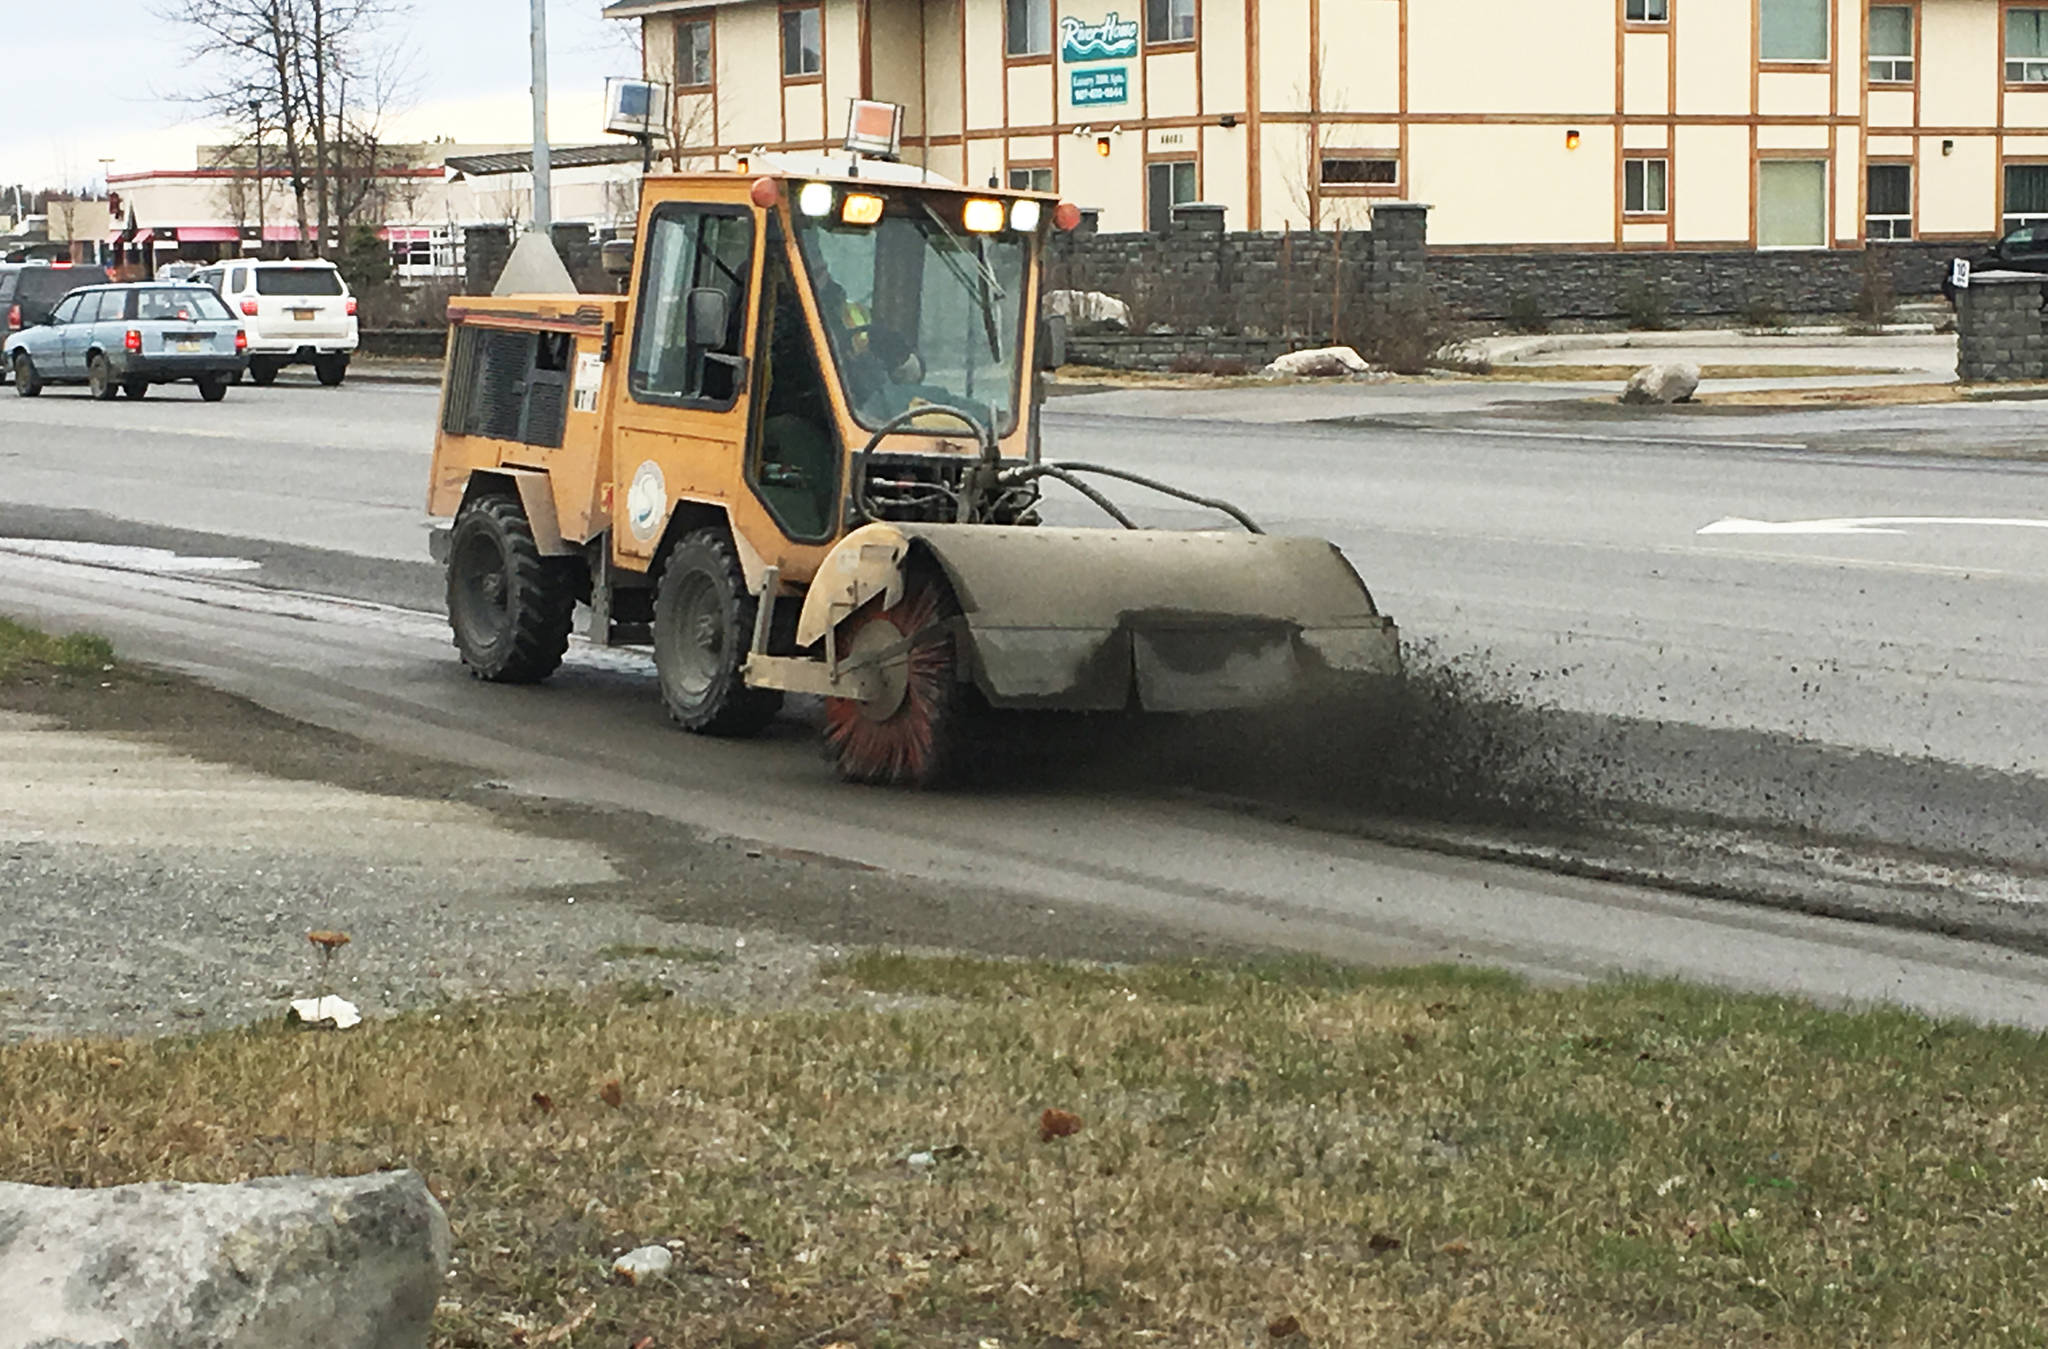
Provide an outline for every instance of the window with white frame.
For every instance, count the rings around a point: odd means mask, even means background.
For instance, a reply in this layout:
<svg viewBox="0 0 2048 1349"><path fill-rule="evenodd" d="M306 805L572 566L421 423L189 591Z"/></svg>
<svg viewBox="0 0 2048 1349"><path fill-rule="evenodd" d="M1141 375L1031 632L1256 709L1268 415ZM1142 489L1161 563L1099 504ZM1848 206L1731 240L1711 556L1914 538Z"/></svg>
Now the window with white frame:
<svg viewBox="0 0 2048 1349"><path fill-rule="evenodd" d="M1761 0L1760 57L1766 61L1825 61L1830 57L1829 0Z"/></svg>
<svg viewBox="0 0 2048 1349"><path fill-rule="evenodd" d="M1162 44L1194 41L1196 34L1195 0L1146 0L1147 31L1146 40L1148 44Z"/></svg>
<svg viewBox="0 0 2048 1349"><path fill-rule="evenodd" d="M1827 167L1825 160L1784 160L1763 160L1758 167L1758 244L1764 248L1817 248L1826 246L1826 201Z"/></svg>
<svg viewBox="0 0 2048 1349"><path fill-rule="evenodd" d="M1050 193L1054 191L1054 170L1049 166L1013 166L1008 169L1008 185L1011 191Z"/></svg>
<svg viewBox="0 0 2048 1349"><path fill-rule="evenodd" d="M1325 150L1320 155L1319 182L1326 188L1347 188L1394 187L1398 185L1398 157L1384 152L1364 152Z"/></svg>
<svg viewBox="0 0 2048 1349"><path fill-rule="evenodd" d="M1912 170L1910 165L1901 163L1869 164L1867 172L1865 234L1868 241L1907 240L1912 239Z"/></svg>
<svg viewBox="0 0 2048 1349"><path fill-rule="evenodd" d="M2048 83L2048 8L2013 8L2006 11L2004 70L2007 83Z"/></svg>
<svg viewBox="0 0 2048 1349"><path fill-rule="evenodd" d="M1870 46L1869 78L1872 83L1911 83L1914 79L1914 11L1910 6L1882 5L1870 8L1869 42Z"/></svg>
<svg viewBox="0 0 2048 1349"><path fill-rule="evenodd" d="M1011 57L1042 56L1051 54L1053 26L1052 0L1007 0L1005 32L1006 54Z"/></svg>
<svg viewBox="0 0 2048 1349"><path fill-rule="evenodd" d="M2002 232L2007 233L2023 227L2048 224L2048 164L2007 164L2004 169L2004 211Z"/></svg>
<svg viewBox="0 0 2048 1349"><path fill-rule="evenodd" d="M1172 226L1172 208L1177 205L1195 201L1198 193L1197 165L1194 160L1156 161L1147 165L1147 207L1148 227L1155 232L1164 232Z"/></svg>
<svg viewBox="0 0 2048 1349"><path fill-rule="evenodd" d="M822 73L822 21L820 8L812 6L782 10L781 20L782 38L782 71L785 78L799 78L817 76Z"/></svg>
<svg viewBox="0 0 2048 1349"><path fill-rule="evenodd" d="M1648 23L1659 24L1669 22L1669 0L1626 0L1625 13L1627 21L1637 23Z"/></svg>
<svg viewBox="0 0 2048 1349"><path fill-rule="evenodd" d="M675 82L681 88L707 88L712 82L712 27L711 20L681 20L676 26L676 51Z"/></svg>
<svg viewBox="0 0 2048 1349"><path fill-rule="evenodd" d="M1633 157L1624 159L1624 213L1632 215L1663 215L1669 211L1668 179L1670 174L1668 158L1660 157Z"/></svg>

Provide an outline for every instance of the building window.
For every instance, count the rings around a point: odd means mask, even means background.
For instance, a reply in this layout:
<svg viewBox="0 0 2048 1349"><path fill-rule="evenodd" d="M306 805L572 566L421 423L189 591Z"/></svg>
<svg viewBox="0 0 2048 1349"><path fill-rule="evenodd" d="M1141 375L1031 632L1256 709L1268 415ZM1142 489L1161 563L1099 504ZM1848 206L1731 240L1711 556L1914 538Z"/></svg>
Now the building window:
<svg viewBox="0 0 2048 1349"><path fill-rule="evenodd" d="M1760 56L1763 61L1826 61L1829 57L1829 23L1826 0L1761 0Z"/></svg>
<svg viewBox="0 0 2048 1349"><path fill-rule="evenodd" d="M1172 207L1197 200L1197 164L1192 160L1156 161L1147 165L1147 209L1148 227L1155 232L1164 232L1172 226Z"/></svg>
<svg viewBox="0 0 2048 1349"><path fill-rule="evenodd" d="M1911 167L1906 164L1873 164L1868 167L1865 233L1868 241L1912 239L1912 212Z"/></svg>
<svg viewBox="0 0 2048 1349"><path fill-rule="evenodd" d="M1146 0L1147 29L1146 40L1148 44L1167 44L1193 41L1196 36L1195 0Z"/></svg>
<svg viewBox="0 0 2048 1349"><path fill-rule="evenodd" d="M2032 8L2014 8L2006 11L2005 51L2005 79L2010 83L2048 83L2048 9Z"/></svg>
<svg viewBox="0 0 2048 1349"><path fill-rule="evenodd" d="M1765 160L1758 167L1758 244L1766 248L1817 248L1826 246L1826 162L1821 160Z"/></svg>
<svg viewBox="0 0 2048 1349"><path fill-rule="evenodd" d="M782 69L785 78L802 78L819 76L822 72L822 22L820 9L815 6L783 10L781 15L783 60Z"/></svg>
<svg viewBox="0 0 2048 1349"><path fill-rule="evenodd" d="M1870 47L1869 78L1872 83L1910 83L1914 80L1913 11L1910 6L1872 6L1870 10L1869 43Z"/></svg>
<svg viewBox="0 0 2048 1349"><path fill-rule="evenodd" d="M1393 187L1398 184L1398 158L1389 154L1336 152L1325 150L1320 155L1319 182L1325 188Z"/></svg>
<svg viewBox="0 0 2048 1349"><path fill-rule="evenodd" d="M1048 56L1052 49L1052 0L1006 0L1006 54L1012 57Z"/></svg>
<svg viewBox="0 0 2048 1349"><path fill-rule="evenodd" d="M708 20L687 20L677 23L675 79L679 88L699 88L711 86L713 79L712 52L712 23Z"/></svg>
<svg viewBox="0 0 2048 1349"><path fill-rule="evenodd" d="M2004 170L2004 203L2003 232L2008 233L2022 227L2048 224L2048 164L2008 164Z"/></svg>
<svg viewBox="0 0 2048 1349"><path fill-rule="evenodd" d="M1669 0L1626 0L1625 13L1627 22L1659 24L1667 23L1669 18Z"/></svg>
<svg viewBox="0 0 2048 1349"><path fill-rule="evenodd" d="M1054 170L1048 166L1011 166L1007 172L1009 190L1023 192L1050 193L1054 191Z"/></svg>
<svg viewBox="0 0 2048 1349"><path fill-rule="evenodd" d="M1669 167L1667 159L1662 157L1626 158L1624 164L1624 213L1635 215L1665 215L1669 209L1668 186Z"/></svg>

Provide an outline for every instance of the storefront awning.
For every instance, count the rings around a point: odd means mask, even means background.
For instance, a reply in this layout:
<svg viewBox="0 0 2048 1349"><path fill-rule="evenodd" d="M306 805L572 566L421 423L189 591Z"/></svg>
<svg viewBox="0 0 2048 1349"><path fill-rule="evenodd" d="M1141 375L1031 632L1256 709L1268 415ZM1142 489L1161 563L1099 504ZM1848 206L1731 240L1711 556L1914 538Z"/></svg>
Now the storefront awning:
<svg viewBox="0 0 2048 1349"><path fill-rule="evenodd" d="M196 243L209 243L238 242L241 232L233 226L195 226L193 227L180 227L175 231L177 239L181 242Z"/></svg>

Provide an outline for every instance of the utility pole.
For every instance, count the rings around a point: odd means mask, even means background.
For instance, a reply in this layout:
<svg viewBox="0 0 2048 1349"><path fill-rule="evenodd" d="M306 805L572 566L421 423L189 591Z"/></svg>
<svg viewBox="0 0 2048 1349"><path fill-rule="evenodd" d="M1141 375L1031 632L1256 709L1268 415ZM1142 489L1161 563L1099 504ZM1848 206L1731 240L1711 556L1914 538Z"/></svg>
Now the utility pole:
<svg viewBox="0 0 2048 1349"><path fill-rule="evenodd" d="M533 136L532 159L533 185L533 231L545 235L549 233L552 222L550 193L551 169L547 119L548 85L546 43L546 0L531 0L531 41Z"/></svg>

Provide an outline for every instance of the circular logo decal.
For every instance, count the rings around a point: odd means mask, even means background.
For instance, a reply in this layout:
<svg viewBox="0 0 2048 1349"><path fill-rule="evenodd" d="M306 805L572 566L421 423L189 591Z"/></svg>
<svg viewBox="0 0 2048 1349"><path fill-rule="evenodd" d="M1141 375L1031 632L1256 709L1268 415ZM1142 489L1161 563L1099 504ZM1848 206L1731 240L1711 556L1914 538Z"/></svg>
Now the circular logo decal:
<svg viewBox="0 0 2048 1349"><path fill-rule="evenodd" d="M648 460L637 468L628 493L626 504L627 522L634 536L643 541L652 539L662 523L668 503L664 474L658 464Z"/></svg>

